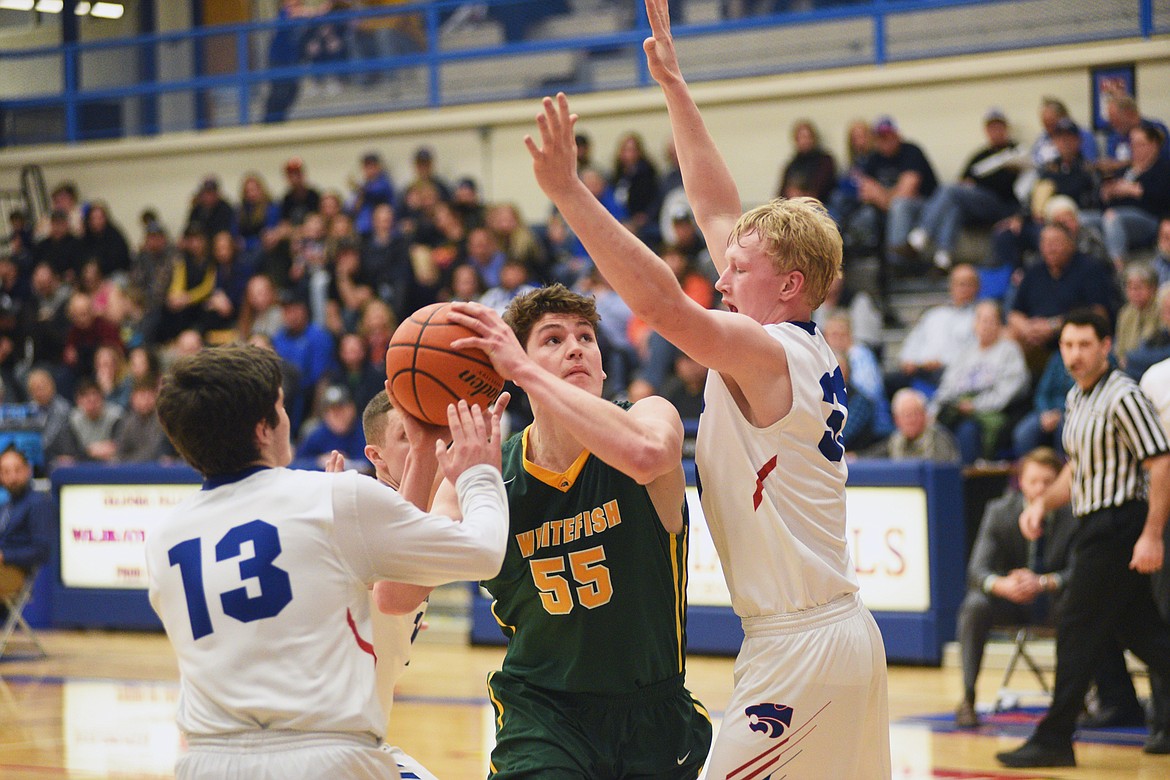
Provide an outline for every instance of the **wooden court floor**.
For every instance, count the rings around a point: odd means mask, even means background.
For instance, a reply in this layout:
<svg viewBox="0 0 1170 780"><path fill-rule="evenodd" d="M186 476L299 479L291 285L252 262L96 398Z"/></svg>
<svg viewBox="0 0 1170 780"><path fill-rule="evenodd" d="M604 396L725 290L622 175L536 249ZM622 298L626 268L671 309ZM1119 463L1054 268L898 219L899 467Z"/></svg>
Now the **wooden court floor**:
<svg viewBox="0 0 1170 780"><path fill-rule="evenodd" d="M40 633L50 657L43 660L8 658L0 661L0 779L29 780L48 778L169 778L181 740L172 720L178 691L176 664L162 634L77 631ZM492 713L485 696L484 678L500 663L502 648L468 648L459 631L423 631L410 667L400 683L389 725L391 738L443 780L484 778L493 738ZM948 668L893 667L889 670L894 778L1092 778L1096 780L1167 780L1170 776L1170 756L1146 756L1135 746L1077 745L1079 767L1073 770L1011 771L998 769L993 753L1019 744L1019 738L981 734L935 733L925 726L901 721L908 718L952 711L958 688L958 671ZM732 659L696 656L689 659L688 686L707 705L717 723L731 686ZM981 678L980 701L993 700L1000 674L990 669Z"/></svg>

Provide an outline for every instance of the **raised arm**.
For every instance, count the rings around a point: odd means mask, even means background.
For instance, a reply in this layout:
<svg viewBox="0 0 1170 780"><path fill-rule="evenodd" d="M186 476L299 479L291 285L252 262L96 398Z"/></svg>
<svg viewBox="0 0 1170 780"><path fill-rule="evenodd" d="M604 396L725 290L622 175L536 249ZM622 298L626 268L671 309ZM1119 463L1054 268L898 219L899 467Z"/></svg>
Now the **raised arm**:
<svg viewBox="0 0 1170 780"><path fill-rule="evenodd" d="M646 0L646 11L653 35L643 42L650 73L664 93L686 194L698 224L706 239L713 262L721 273L726 266L725 253L728 236L743 210L737 188L726 164L708 131L681 72L671 34L668 0Z"/></svg>

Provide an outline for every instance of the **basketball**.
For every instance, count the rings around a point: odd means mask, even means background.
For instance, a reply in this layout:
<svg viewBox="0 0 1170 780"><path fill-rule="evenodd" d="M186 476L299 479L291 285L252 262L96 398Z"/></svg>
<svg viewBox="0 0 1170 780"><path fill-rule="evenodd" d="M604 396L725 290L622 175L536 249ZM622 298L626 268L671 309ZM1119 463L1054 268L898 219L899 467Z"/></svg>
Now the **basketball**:
<svg viewBox="0 0 1170 780"><path fill-rule="evenodd" d="M394 403L405 411L429 423L446 426L447 422L447 406L462 399L472 405L489 406L502 391L504 380L494 368L485 352L477 349L455 349L450 345L454 340L477 335L468 328L448 321L450 303L436 303L415 311L395 331L390 341L386 356L386 371Z"/></svg>

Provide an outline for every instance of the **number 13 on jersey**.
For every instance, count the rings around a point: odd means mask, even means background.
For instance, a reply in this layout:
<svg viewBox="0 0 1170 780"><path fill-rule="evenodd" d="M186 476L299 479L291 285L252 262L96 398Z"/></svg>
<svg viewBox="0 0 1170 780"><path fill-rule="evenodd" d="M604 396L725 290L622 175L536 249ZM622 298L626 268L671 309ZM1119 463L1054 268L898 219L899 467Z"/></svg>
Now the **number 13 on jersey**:
<svg viewBox="0 0 1170 780"><path fill-rule="evenodd" d="M292 601L291 581L287 572L272 563L282 552L278 528L259 519L231 528L215 545L215 561L222 562L236 559L240 581L257 580L259 595L249 596L246 587L242 586L219 594L223 613L244 623L276 616ZM170 565L179 567L194 639L199 639L214 632L203 581L202 540L196 537L174 545L168 552ZM251 556L243 557L245 544L251 542Z"/></svg>

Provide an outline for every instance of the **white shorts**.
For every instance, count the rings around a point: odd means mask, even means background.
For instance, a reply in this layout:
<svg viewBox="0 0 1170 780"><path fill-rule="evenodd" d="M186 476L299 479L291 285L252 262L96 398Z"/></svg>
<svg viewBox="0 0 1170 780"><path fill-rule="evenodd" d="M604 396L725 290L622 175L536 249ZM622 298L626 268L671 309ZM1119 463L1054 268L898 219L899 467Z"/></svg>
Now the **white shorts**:
<svg viewBox="0 0 1170 780"><path fill-rule="evenodd" d="M402 780L437 780L437 778L428 771L417 761L395 746L383 745L382 749L390 754L396 763Z"/></svg>
<svg viewBox="0 0 1170 780"><path fill-rule="evenodd" d="M797 613L744 620L745 639L736 661L734 688L703 776L709 780L763 780L770 777L853 779L891 778L891 768L887 682L884 647L876 622L854 594L819 607Z"/></svg>
<svg viewBox="0 0 1170 780"><path fill-rule="evenodd" d="M320 780L324 778L345 778L349 780L398 780L400 776L394 756L381 748L373 735L282 731L247 732L221 736L192 736L188 738L188 750L179 759L176 766L176 780Z"/></svg>

